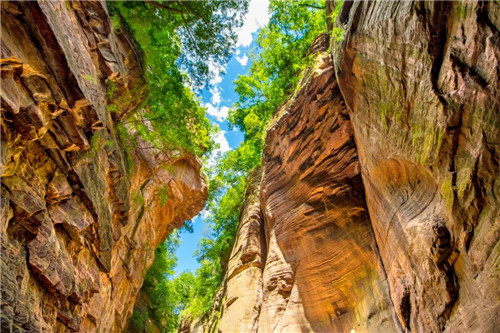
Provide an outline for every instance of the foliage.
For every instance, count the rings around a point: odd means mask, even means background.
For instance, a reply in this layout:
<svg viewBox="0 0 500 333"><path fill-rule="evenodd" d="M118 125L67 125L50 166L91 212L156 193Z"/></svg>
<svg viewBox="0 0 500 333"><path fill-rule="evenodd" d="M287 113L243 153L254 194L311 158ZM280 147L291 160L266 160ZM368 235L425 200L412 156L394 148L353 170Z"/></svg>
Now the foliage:
<svg viewBox="0 0 500 333"><path fill-rule="evenodd" d="M305 69L312 60L312 55L308 55L308 50L316 36L326 29L324 10L315 9L324 7L324 1L302 1L298 2L282 1L270 1L270 8L271 14L270 22L260 33L257 42L260 48L251 54L252 64L248 74L239 77L235 82L236 86L235 90L239 95L239 100L230 113L230 122L246 133L246 141L253 142L257 149L261 146L266 123L276 110L294 90L300 78L298 74Z"/></svg>
<svg viewBox="0 0 500 333"><path fill-rule="evenodd" d="M201 240L197 254L201 267L196 271L192 297L184 314L197 317L207 313L211 310L216 291L220 288L238 225L239 215L243 204L247 177L250 171L261 164L264 134L267 122L281 104L286 100L296 87L300 78L298 74L308 66L313 59L308 50L315 37L326 30L324 10L324 1L276 1L270 1L270 10L271 16L269 24L260 31L257 41L259 47L251 53L252 64L247 74L239 77L235 82L239 100L231 109L229 119L232 125L237 127L245 133L245 141L236 149L227 153L220 158L215 168L209 172L210 182L208 209L212 213L207 222L211 227L211 233Z"/></svg>
<svg viewBox="0 0 500 333"><path fill-rule="evenodd" d="M188 73L194 84L202 85L208 81L209 65L223 65L228 59L235 43L235 29L242 25L242 15L246 12L247 4L245 0L196 2L182 1L128 1L118 2L112 1L108 3L114 24L118 23L131 32L142 52L143 69L149 92L145 110L128 122L133 124L135 132L155 146L162 149L187 151L200 156L214 148L210 136L212 127L198 98L193 94L188 86L188 77L184 72Z"/></svg>
<svg viewBox="0 0 500 333"><path fill-rule="evenodd" d="M150 302L147 310L134 311L130 324L134 328L138 331L147 332L152 331L153 325L159 328L161 333L172 332L176 332L179 325L179 318L180 312L186 305L191 295L194 277L192 273L184 273L174 279L174 269L177 263L177 259L175 255L175 251L180 243L179 232L173 232L166 241L159 246L155 251L155 258L144 279L143 286L141 292L145 293Z"/></svg>
<svg viewBox="0 0 500 333"><path fill-rule="evenodd" d="M197 254L197 258L201 265L195 273L184 273L174 279L168 278L168 283L161 283L157 280L149 280L155 284L145 283L145 288L150 288L153 300L168 300L168 305L156 305L158 322L163 323L166 332L178 321L179 314L185 317L198 318L210 312L216 294L221 285L238 225L239 216L244 200L247 177L251 170L261 163L264 136L267 123L276 110L296 88L299 81L298 74L310 64L312 58L308 53L309 47L316 36L326 30L324 10L324 1L281 1L275 0L270 2L271 21L259 34L257 41L258 46L251 54L252 64L247 74L239 77L235 82L239 99L230 112L230 123L245 132L245 140L238 149L229 152L219 158L216 166L207 172L210 179L208 209L211 213L207 220L212 231L201 240ZM152 276L157 276L162 271L171 274L171 269L160 263L151 269ZM153 288L154 284L162 286Z"/></svg>
<svg viewBox="0 0 500 333"><path fill-rule="evenodd" d="M335 40L337 43L342 41L344 32L344 29L338 26L334 25L332 29L331 36L332 40ZM339 1L337 1L334 9L332 13L330 18L332 22L335 22L342 6L343 2L343 0Z"/></svg>

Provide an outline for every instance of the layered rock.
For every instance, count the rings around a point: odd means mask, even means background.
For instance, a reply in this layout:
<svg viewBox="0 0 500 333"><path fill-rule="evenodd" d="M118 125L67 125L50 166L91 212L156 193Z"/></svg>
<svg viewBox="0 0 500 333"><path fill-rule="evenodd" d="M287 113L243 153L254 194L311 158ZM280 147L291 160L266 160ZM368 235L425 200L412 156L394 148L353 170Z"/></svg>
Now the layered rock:
<svg viewBox="0 0 500 333"><path fill-rule="evenodd" d="M500 6L493 2L357 2L345 5L336 24L345 24L344 41L332 45L340 88L350 112L356 139L369 213L388 280L395 310L405 331L460 331L493 332L500 327L499 247L500 225L499 213L500 109L499 63L500 59Z"/></svg>
<svg viewBox="0 0 500 333"><path fill-rule="evenodd" d="M331 53L334 65L325 53L321 54L312 69L306 73L300 87L270 122L264 151L259 204L247 203L245 210L254 209L255 214L241 216L239 233L215 313L221 317L204 326L198 324L193 331L279 332L283 331L354 332L496 332L500 326L500 288L498 284L500 269L500 180L500 94L499 89L500 32L500 6L493 2L378 2L346 1L332 27ZM260 244L264 238L266 245L250 246L258 256L244 264L241 244ZM260 234L246 232L244 227L251 220L262 226Z"/></svg>
<svg viewBox="0 0 500 333"><path fill-rule="evenodd" d="M260 313L259 331L303 331L336 332L362 329L372 331L376 328L382 331L394 331L396 327L391 317L390 304L384 273L377 257L376 246L366 208L357 154L351 124L337 84L330 55L325 52L320 54L311 71L304 76L301 87L271 121L267 134L263 160L263 171L261 199L266 228L266 238L269 249L263 274L264 299Z"/></svg>
<svg viewBox="0 0 500 333"><path fill-rule="evenodd" d="M217 328L223 331L231 331L250 332L256 330L262 301L262 275L266 254L266 244L264 236L264 226L259 200L261 176L261 170L257 169L249 176L246 195L246 200L240 218L241 222L238 228L237 234L228 265L224 289L225 299L221 301L224 311Z"/></svg>
<svg viewBox="0 0 500 333"><path fill-rule="evenodd" d="M198 161L188 155L175 159L167 153L159 152L142 142L132 149L124 144L123 128L118 130L116 123L139 105L144 97L144 84L134 44L126 33L114 33L104 2L2 2L1 95L2 119L1 152L2 174L1 212L2 280L1 318L2 332L124 331L145 272L152 262L155 249L174 227L178 227L202 208L207 194L205 181L200 174ZM168 200L162 205L159 193L168 193Z"/></svg>
<svg viewBox="0 0 500 333"><path fill-rule="evenodd" d="M253 332L310 331L332 332L349 331L396 331L398 327L393 315L388 289L367 212L352 127L336 81L332 60L325 47L317 56L314 66L308 70L295 94L278 112L272 120L267 132L262 169L255 170L250 177L251 183L240 219L240 224L220 298L208 322L204 325L192 325L191 331Z"/></svg>
<svg viewBox="0 0 500 333"><path fill-rule="evenodd" d="M264 232L264 223L260 203L260 187L262 170L258 168L251 172L247 179L247 186L242 210L240 216L240 221L231 254L228 262L225 276L220 289L214 298L214 305L211 312L200 318L183 317L178 332L190 333L195 332L214 332L218 331L227 332L253 332L257 331L260 310L262 302L262 274L264 267L266 255L266 244Z"/></svg>

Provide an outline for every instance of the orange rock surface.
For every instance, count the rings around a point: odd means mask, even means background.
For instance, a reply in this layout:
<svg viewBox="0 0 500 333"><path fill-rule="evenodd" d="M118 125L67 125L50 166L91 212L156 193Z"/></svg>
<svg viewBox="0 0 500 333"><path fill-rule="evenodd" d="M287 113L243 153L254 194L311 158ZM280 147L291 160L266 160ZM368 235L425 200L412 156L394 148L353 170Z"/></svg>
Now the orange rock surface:
<svg viewBox="0 0 500 333"><path fill-rule="evenodd" d="M329 53L322 37L315 42L316 60L293 95L277 112L268 125L262 167L250 175L240 223L224 281L209 319L183 323L183 332L496 332L500 326L500 180L500 68L500 6L494 2L466 1L457 2L373 1L345 1L330 29L340 29L342 36L331 41ZM1 129L2 199L1 203L2 289L1 328L7 332L119 332L125 329L145 272L152 262L154 249L171 231L200 210L208 192L197 161L188 155L175 160L167 170L158 166L171 158L146 146L143 142L127 156L114 123L137 106L144 93L138 63L126 34L113 32L103 2L39 2L2 2L1 94L2 118ZM118 86L117 99L106 98L106 79ZM170 200L162 207L156 193L167 186ZM105 108L114 102L119 111L112 114ZM134 91L135 99L125 99L128 91Z"/></svg>
<svg viewBox="0 0 500 333"><path fill-rule="evenodd" d="M124 330L146 271L153 261L154 250L167 236L171 230L196 214L203 207L207 194L206 182L201 175L199 162L192 157L185 156L169 162L169 155L151 149L143 141L128 156L115 126L116 121L139 104L144 97L144 84L129 35L113 32L104 2L2 2L1 61L2 89L1 158L2 174L1 211L2 289L1 332L120 332ZM117 87L116 96L106 98L106 81L112 81ZM158 192L161 188L168 191L169 199L165 205L160 205ZM114 102L119 111L111 114L106 107ZM170 165L168 171L161 163ZM134 92L134 99L126 92Z"/></svg>
<svg viewBox="0 0 500 333"><path fill-rule="evenodd" d="M267 132L260 187L260 209L250 217L243 214L239 223L242 227L254 219L264 226L260 234L246 232L241 226L229 267L242 267L238 274L228 273L221 290L223 303L216 302L211 325L197 325L193 331L214 331L214 325L224 332L390 332L496 332L500 326L500 180L500 68L500 6L494 2L475 2L353 1L344 3L332 28L340 29L342 36L331 41L333 64L328 54L322 52L311 70L305 73L300 87L272 119ZM259 243L265 238L264 256L255 267L242 265L238 250L242 244ZM251 200L246 207L257 207Z"/></svg>
<svg viewBox="0 0 500 333"><path fill-rule="evenodd" d="M500 6L493 2L462 1L458 2L356 2L350 7L345 6L338 23L344 18L346 32L342 42L332 44L339 85L348 108L354 130L370 217L390 287L392 301L400 323L405 331L422 332L495 332L500 326L500 217L500 184L499 177L500 145L500 66Z"/></svg>

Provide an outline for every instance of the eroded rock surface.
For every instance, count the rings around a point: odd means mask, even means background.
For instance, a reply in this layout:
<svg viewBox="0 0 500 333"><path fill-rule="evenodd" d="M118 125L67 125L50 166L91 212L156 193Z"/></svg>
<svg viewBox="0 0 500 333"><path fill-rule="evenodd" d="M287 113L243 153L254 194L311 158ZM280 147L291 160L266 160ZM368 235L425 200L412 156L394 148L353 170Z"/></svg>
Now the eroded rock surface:
<svg viewBox="0 0 500 333"><path fill-rule="evenodd" d="M246 242L265 239L262 276L243 271L238 275L228 274L221 292L226 296L214 313L220 316L219 329L224 332L234 331L238 323L234 318L236 312L245 318L244 332L351 332L496 332L500 326L500 201L500 86L500 7L496 2L457 1L453 2L373 1L352 1L344 3L335 23L331 47L334 66L325 52L319 57L313 69L305 74L301 86L271 121L266 139L260 188L260 214L254 214L263 226L261 235L239 233L234 251ZM193 331L214 331L214 324L202 326L198 324ZM234 256L228 266L243 267L240 257ZM239 224L244 225L250 220L243 214ZM245 312L237 309L246 303ZM253 286L262 282L260 289Z"/></svg>
<svg viewBox="0 0 500 333"><path fill-rule="evenodd" d="M336 81L332 60L325 47L318 55L313 68L308 70L301 83L301 87L273 118L267 132L262 168L253 172L250 178L253 184L261 177L260 184L250 186L240 220L240 226L222 290L222 302L217 302L209 321L204 325L192 325L190 332L206 331L239 332L295 332L314 331L323 332L360 331L385 332L398 330L392 309L387 285L367 212L352 127Z"/></svg>
<svg viewBox="0 0 500 333"><path fill-rule="evenodd" d="M263 161L263 173L261 199L269 249L263 276L263 287L264 299L260 314L259 327L260 332L279 331L331 331L369 330L394 331L395 327L391 317L390 303L383 271L377 256L376 247L365 203L358 159L354 142L353 130L337 84L330 55L325 52L320 54L312 70L303 77L302 86L272 120L267 133Z"/></svg>
<svg viewBox="0 0 500 333"><path fill-rule="evenodd" d="M395 310L404 329L418 332L459 331L492 332L500 327L499 279L500 193L499 169L500 153L500 70L498 65L500 60L500 6L493 2L458 1L454 2L355 2L345 7L337 24L347 23L343 42L333 45L338 80L353 123L369 211L378 246L388 279Z"/></svg>
<svg viewBox="0 0 500 333"><path fill-rule="evenodd" d="M174 227L178 227L202 208L207 194L205 181L201 176L198 161L188 156L172 159L168 154L155 151L142 141L135 150L125 149L115 123L140 104L144 96L144 84L134 46L129 36L113 31L104 2L41 2L2 2L1 66L2 84L1 162L2 166L1 211L2 280L1 317L2 332L122 332L125 328L145 272L152 262L155 249ZM159 190L168 192L168 201L162 206L158 198Z"/></svg>

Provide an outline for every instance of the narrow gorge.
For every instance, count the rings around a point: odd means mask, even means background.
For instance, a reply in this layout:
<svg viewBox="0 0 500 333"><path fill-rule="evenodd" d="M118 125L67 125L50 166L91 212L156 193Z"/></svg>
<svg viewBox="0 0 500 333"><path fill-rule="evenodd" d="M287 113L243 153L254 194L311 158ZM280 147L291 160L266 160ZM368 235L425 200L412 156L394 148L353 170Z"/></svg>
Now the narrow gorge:
<svg viewBox="0 0 500 333"><path fill-rule="evenodd" d="M279 18L307 26L300 18L316 13L322 33L309 36L311 29L289 34L291 49L296 36L311 40L295 59L310 59L296 66L266 42L278 32L268 27L258 45L280 70L268 80L282 85L264 91L255 104L243 104L257 95L250 88L265 86L265 80L241 79L236 91L243 97L229 113L229 121L244 132L243 149L215 166L228 165L234 169L218 171L228 179L221 180L209 165L212 157L179 147L165 149L133 123L138 121L150 130L159 125L145 115L151 102L148 86L156 67L144 65L152 61L123 10L119 25L108 1L48 1L1 2L1 331L8 332L169 332L171 328L129 324L133 313L154 313L154 303L142 288L158 247L184 222L215 205L221 210L212 214L219 237L205 242L198 254L203 266L216 254L214 264L185 284L192 289L173 312L179 332L499 332L500 321L500 3L493 1L355 1L298 2L288 14L295 2L271 2L271 27ZM258 66L264 57L252 56L254 77L267 70ZM171 9L170 2L144 1L156 10ZM207 310L197 303L200 297L210 297ZM254 111L264 104L273 106L270 113ZM284 99L268 97L269 90L284 95ZM187 128L199 128L190 114ZM175 118L164 126L178 127ZM237 204L223 201L224 194Z"/></svg>

